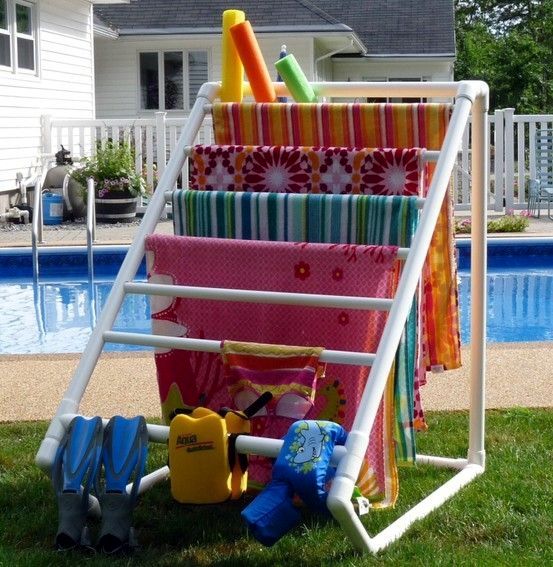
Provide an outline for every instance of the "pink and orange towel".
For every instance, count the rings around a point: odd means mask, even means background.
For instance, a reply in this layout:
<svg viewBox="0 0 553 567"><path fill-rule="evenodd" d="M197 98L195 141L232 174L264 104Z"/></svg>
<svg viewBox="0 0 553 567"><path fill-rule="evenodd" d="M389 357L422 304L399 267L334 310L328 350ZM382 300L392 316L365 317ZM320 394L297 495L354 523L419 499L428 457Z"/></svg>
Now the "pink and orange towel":
<svg viewBox="0 0 553 567"><path fill-rule="evenodd" d="M390 297L393 290L397 247L384 246L310 244L169 236L153 234L146 239L149 281L209 287L381 297ZM153 332L177 336L256 343L305 346L320 345L330 349L366 352L375 352L386 318L385 312L279 305L270 305L175 298L157 298L152 304ZM201 404L211 408L232 404L220 357L214 354L175 350L158 350L155 355L160 395L165 417L176 407L191 407ZM370 444L359 481L362 492L383 506L394 503L397 493L397 481L393 435L394 416L393 399L393 380L390 380L371 433ZM314 404L304 417L326 419L351 427L368 374L368 368L348 365L327 364L325 375L316 380ZM282 402L253 424L253 434L261 433L272 437L281 430L284 423L290 424L288 403ZM268 468L259 472L254 480L263 483L270 476ZM311 396L304 389L303 400L307 403Z"/></svg>
<svg viewBox="0 0 553 567"><path fill-rule="evenodd" d="M425 147L432 150L439 150L449 122L452 105L435 103L413 104L313 103L295 104L215 103L212 110L215 139L217 145L244 145L338 147Z"/></svg>
<svg viewBox="0 0 553 567"><path fill-rule="evenodd" d="M418 196L422 194L423 169L422 150L417 148L403 149L364 149L332 147L258 146L240 146L196 145L191 153L190 188L201 190L220 190L264 192L388 195Z"/></svg>
<svg viewBox="0 0 553 567"><path fill-rule="evenodd" d="M363 148L425 148L429 150L441 150L451 113L451 105L438 103L416 104L232 104L213 104L213 121L216 144L223 146L293 146ZM424 324L425 364L428 369L435 367L454 369L461 365L458 305L452 223L452 205L449 197L444 200L439 220L435 230L425 269L424 301L426 306ZM426 188L428 188L435 166L429 163Z"/></svg>

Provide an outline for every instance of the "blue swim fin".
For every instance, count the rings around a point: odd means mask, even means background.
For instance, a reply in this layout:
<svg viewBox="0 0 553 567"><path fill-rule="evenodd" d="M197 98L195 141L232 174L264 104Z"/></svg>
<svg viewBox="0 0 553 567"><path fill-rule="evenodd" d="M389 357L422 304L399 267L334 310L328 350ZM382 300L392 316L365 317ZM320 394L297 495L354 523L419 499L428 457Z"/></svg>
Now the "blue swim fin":
<svg viewBox="0 0 553 567"><path fill-rule="evenodd" d="M101 461L104 472L104 484L100 499L102 511L102 521L98 546L101 551L109 554L127 550L135 546L134 533L132 526L132 513L136 503L140 481L144 473L146 463L148 447L148 433L144 417L126 418L119 416L113 416L105 427ZM127 494L126 485L133 482L132 490Z"/></svg>
<svg viewBox="0 0 553 567"><path fill-rule="evenodd" d="M59 519L58 531L56 537L56 547L63 550L71 549L80 545L87 547L91 545L86 524L86 519L89 508L89 497L91 490L95 483L99 469L102 444L102 421L100 417L96 417L89 419L77 416L71 422L64 437L61 442L53 465L51 478L58 501Z"/></svg>

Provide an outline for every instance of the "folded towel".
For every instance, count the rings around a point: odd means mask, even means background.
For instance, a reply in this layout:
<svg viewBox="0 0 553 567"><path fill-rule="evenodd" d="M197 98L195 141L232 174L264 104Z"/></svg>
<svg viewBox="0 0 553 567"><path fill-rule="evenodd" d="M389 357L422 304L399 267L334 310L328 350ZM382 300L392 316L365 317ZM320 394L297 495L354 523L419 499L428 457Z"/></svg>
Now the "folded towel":
<svg viewBox="0 0 553 567"><path fill-rule="evenodd" d="M317 193L345 194L350 193L415 196L422 194L424 166L422 159L422 150L415 148L366 149L362 148L276 146L198 145L193 148L190 158L190 188L201 190L219 190L268 192Z"/></svg>
<svg viewBox="0 0 553 567"><path fill-rule="evenodd" d="M293 422L304 418L314 405L315 391L318 376L322 375L325 367L317 361L324 348L302 347L224 341L222 347L223 365L225 377L234 408L244 410L268 390L273 396L270 402L251 418L252 431L253 435L280 438L284 436ZM251 478L264 478L264 472L270 468L270 462L262 457L250 456L249 473Z"/></svg>

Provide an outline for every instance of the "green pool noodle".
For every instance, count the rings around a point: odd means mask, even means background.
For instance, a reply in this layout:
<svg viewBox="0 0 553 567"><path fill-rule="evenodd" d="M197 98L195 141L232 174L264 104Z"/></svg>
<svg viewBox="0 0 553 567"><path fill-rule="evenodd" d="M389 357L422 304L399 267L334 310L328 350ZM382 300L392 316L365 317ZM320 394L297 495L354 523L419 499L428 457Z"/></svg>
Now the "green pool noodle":
<svg viewBox="0 0 553 567"><path fill-rule="evenodd" d="M293 54L289 54L276 62L275 65L277 70L296 102L301 103L310 103L317 102L317 97L315 93L298 63Z"/></svg>

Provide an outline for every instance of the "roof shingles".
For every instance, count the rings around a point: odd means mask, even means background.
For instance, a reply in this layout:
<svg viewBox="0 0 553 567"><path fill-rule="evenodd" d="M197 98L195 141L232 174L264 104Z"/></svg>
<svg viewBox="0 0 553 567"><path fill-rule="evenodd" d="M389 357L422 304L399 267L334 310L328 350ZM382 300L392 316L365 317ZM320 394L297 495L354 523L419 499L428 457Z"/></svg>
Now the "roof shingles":
<svg viewBox="0 0 553 567"><path fill-rule="evenodd" d="M455 51L454 20L454 0L370 0L319 0L315 2L308 0L282 0L268 2L261 0L241 0L232 4L223 0L204 0L197 2L182 0L132 0L130 4L108 5L94 5L94 12L107 24L126 33L147 29L191 29L200 28L221 29L221 13L227 8L239 8L245 11L254 28L262 26L324 27L344 24L354 30L367 48L367 55L453 55Z"/></svg>

